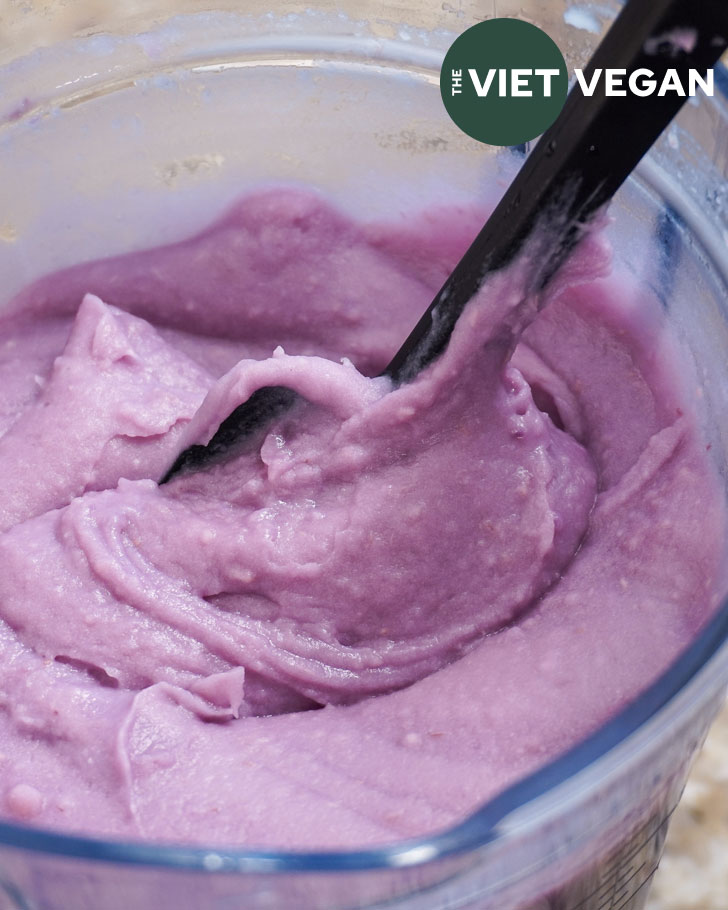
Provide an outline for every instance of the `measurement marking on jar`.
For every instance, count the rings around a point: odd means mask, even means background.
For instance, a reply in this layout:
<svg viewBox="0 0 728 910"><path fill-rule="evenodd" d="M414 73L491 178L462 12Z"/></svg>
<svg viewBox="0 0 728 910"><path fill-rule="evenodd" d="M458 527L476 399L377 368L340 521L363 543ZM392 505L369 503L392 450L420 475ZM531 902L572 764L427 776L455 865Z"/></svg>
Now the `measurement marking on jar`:
<svg viewBox="0 0 728 910"><path fill-rule="evenodd" d="M603 903L599 905L598 910L616 910L620 901L629 900L633 892L629 892L629 885L635 878L645 867L647 863L643 862L634 871L630 865L622 871L626 872L631 871L630 875L622 881L620 887L620 876L615 881L614 888Z"/></svg>
<svg viewBox="0 0 728 910"><path fill-rule="evenodd" d="M649 874L639 887L627 897L624 903L619 906L615 906L612 910L628 910L628 904L638 895L640 891L648 886L657 870L659 864L659 860L654 866Z"/></svg>
<svg viewBox="0 0 728 910"><path fill-rule="evenodd" d="M573 910L626 910L633 899L651 880L659 865L659 856L652 865L649 857L643 860L638 866L634 865L640 854L654 844L659 834L665 827L675 809L674 805L671 810L665 814L656 826L651 819L633 835L626 850L617 854L606 867L602 875L600 884L575 906ZM644 833L649 826L649 833Z"/></svg>

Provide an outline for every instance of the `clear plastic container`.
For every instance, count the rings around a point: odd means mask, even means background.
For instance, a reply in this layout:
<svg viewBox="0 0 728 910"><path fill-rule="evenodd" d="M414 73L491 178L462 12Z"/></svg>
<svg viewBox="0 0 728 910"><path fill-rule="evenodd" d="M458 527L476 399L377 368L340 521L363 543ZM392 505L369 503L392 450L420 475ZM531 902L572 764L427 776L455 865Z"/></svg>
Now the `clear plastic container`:
<svg viewBox="0 0 728 910"><path fill-rule="evenodd" d="M18 5L0 21L0 247L1 303L30 280L64 265L178 239L225 208L245 187L279 181L313 184L335 196L339 204L365 216L412 210L431 202L468 200L499 174L493 150L471 141L452 125L441 107L438 85L439 61L456 34L486 15L518 15L542 25L563 49L570 67L582 65L606 25L610 8L535 0L425 4L413 1L264 6L183 1L175 3L49 4L40 12ZM374 850L310 854L191 848L77 838L0 822L0 907L42 910L335 910L394 907L415 910L639 910L690 764L721 702L728 679L728 607L726 603L700 638L646 693L587 741L438 835ZM658 289L678 334L693 358L704 401L706 431L723 477L728 459L728 160L728 76L719 70L717 98L690 103L615 203L612 236L621 259Z"/></svg>

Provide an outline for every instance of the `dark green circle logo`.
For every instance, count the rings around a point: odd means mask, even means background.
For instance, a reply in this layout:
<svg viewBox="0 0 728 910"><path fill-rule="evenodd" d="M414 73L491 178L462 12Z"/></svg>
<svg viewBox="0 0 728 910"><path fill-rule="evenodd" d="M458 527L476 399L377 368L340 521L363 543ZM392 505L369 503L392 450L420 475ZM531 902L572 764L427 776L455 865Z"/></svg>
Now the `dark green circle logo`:
<svg viewBox="0 0 728 910"><path fill-rule="evenodd" d="M518 145L539 135L551 125L563 107L568 89L568 76L564 58L554 41L538 27L519 19L497 18L481 22L468 29L457 38L446 54L440 74L441 95L448 113L457 126L474 139L490 144L502 146Z"/></svg>

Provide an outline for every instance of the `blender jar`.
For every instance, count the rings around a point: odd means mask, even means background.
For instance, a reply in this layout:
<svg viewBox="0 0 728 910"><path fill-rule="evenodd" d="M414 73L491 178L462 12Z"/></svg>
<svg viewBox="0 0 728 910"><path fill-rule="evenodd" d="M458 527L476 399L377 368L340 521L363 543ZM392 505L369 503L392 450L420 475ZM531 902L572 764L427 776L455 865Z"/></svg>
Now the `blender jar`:
<svg viewBox="0 0 728 910"><path fill-rule="evenodd" d="M4 206L0 218L0 268L3 304L31 280L65 265L173 241L190 234L182 225L209 222L245 189L267 183L303 183L324 189L342 207L366 218L481 197L503 165L492 149L470 140L447 119L439 96L439 65L454 36L485 16L519 16L542 26L564 51L570 69L584 64L615 9L604 4L459 0L428 4L413 0L274 4L151 0L115 6L97 3L13 7L0 18L0 168ZM699 638L651 688L592 737L444 832L375 850L301 853L131 843L72 836L0 822L0 907L30 910L263 910L335 910L394 907L412 910L640 910L691 762L722 699L728 676L728 607L725 603ZM657 287L702 388L706 434L722 477L728 455L728 221L725 204L728 167L728 77L718 69L716 96L689 104L614 202L611 235L619 257ZM649 251L658 248L679 267L646 276Z"/></svg>

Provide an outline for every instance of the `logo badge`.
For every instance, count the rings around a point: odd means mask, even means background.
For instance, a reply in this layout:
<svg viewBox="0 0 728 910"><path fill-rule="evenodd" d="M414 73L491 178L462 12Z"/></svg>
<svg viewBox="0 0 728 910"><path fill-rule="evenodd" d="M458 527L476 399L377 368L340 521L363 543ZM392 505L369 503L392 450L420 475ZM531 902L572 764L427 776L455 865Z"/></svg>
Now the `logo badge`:
<svg viewBox="0 0 728 910"><path fill-rule="evenodd" d="M483 143L501 146L519 145L540 135L554 122L564 105L568 89L568 75L564 57L552 39L536 26L518 19L496 17L474 25L457 38L446 54L440 74L440 90L447 112L458 127L471 137Z"/></svg>

